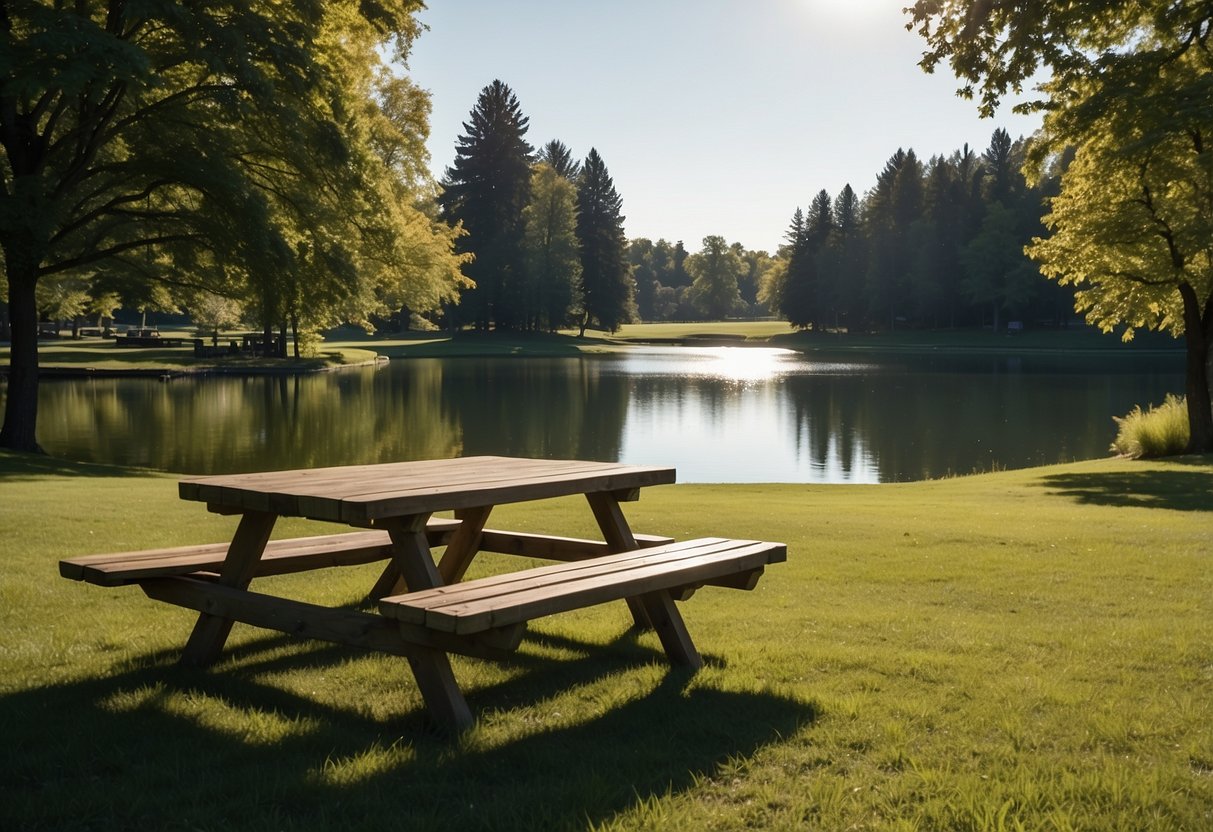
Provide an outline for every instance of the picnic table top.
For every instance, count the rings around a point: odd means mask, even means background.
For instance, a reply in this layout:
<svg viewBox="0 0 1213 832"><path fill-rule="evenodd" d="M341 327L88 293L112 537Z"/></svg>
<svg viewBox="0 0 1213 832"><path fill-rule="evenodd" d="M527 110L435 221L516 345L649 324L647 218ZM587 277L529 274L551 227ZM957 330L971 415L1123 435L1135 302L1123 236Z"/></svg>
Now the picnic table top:
<svg viewBox="0 0 1213 832"><path fill-rule="evenodd" d="M205 502L214 510L246 512L255 511L356 524L389 518L595 492L625 493L650 485L674 483L675 468L577 460L554 460L489 456L470 457L186 478L179 483L180 498Z"/></svg>

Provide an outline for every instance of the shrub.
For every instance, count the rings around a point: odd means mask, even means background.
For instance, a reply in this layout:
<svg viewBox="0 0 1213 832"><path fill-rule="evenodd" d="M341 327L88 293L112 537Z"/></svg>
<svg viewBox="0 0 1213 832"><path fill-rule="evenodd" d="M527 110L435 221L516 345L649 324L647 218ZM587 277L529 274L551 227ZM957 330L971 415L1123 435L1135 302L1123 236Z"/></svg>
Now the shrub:
<svg viewBox="0 0 1213 832"><path fill-rule="evenodd" d="M1132 458L1147 458L1182 454L1187 447L1190 432L1185 399L1168 393L1162 405L1143 411L1138 405L1123 418L1113 417L1118 426L1118 433L1110 449L1120 455Z"/></svg>

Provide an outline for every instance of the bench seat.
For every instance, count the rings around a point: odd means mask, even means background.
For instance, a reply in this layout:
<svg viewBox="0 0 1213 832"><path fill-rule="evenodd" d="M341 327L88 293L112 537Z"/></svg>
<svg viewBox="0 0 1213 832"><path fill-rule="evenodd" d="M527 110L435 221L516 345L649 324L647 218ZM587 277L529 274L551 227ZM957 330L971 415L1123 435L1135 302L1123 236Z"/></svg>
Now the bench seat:
<svg viewBox="0 0 1213 832"><path fill-rule="evenodd" d="M228 551L228 542L130 552L83 556L60 560L60 576L103 586L122 586L154 578L218 572ZM381 529L269 541L254 577L286 574L328 567L360 565L389 559L393 550L389 534ZM484 529L478 549L483 551L559 560L579 560L605 554L608 550L606 542ZM445 545L460 525L459 520L430 518L426 530L429 546ZM652 535L635 535L638 546L654 546L672 542L672 538Z"/></svg>
<svg viewBox="0 0 1213 832"><path fill-rule="evenodd" d="M786 545L779 543L707 537L600 557L588 562L563 563L382 598L378 606L385 617L447 633L472 634L590 605L712 583L740 588L752 588L766 564L786 561Z"/></svg>

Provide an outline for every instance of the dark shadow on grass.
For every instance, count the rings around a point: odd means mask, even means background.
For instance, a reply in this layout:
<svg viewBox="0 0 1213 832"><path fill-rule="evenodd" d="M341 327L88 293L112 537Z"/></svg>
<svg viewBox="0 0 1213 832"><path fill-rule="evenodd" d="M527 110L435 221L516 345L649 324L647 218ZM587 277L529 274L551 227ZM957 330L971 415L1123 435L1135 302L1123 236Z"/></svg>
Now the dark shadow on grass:
<svg viewBox="0 0 1213 832"><path fill-rule="evenodd" d="M473 711L489 725L507 719L513 725L498 745L479 745L435 733L420 709L382 720L362 709L355 677L346 696L330 702L277 684L278 674L303 666L358 676L348 665L360 659L347 649L320 647L283 655L277 636L235 649L236 664L208 673L140 660L132 671L0 696L0 729L6 748L0 764L7 799L0 803L0 828L143 829L579 829L606 821L651 799L688 790L725 760L744 760L817 718L814 706L771 693L730 691L691 686L692 672L669 669L654 687L650 668L659 655L627 634L606 646L543 636L547 646L578 651L577 659L556 661L520 655L520 673L500 683L468 692ZM250 726L268 720L295 726L278 739L246 735L236 710ZM583 708L594 717L552 713L551 697L571 691L561 708ZM399 684L413 685L406 662L399 660ZM227 721L217 728L215 713Z"/></svg>
<svg viewBox="0 0 1213 832"><path fill-rule="evenodd" d="M61 477L131 477L147 476L151 472L139 469L79 462L55 458L47 455L10 452L0 452L0 482L37 479L50 476Z"/></svg>
<svg viewBox="0 0 1213 832"><path fill-rule="evenodd" d="M1140 472L1098 473L1069 473L1046 476L1040 482L1046 488L1055 489L1059 495L1071 498L1080 503L1107 506L1124 506L1207 512L1213 511L1213 472L1202 470L1148 470ZM1174 460L1186 464L1207 466L1209 457L1192 457Z"/></svg>

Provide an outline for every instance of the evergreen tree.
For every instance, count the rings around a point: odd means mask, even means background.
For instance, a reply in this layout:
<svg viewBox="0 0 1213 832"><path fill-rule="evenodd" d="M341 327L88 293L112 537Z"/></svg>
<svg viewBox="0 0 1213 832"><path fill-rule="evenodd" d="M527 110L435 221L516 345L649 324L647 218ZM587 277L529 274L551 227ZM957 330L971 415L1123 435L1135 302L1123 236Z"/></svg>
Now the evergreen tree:
<svg viewBox="0 0 1213 832"><path fill-rule="evenodd" d="M573 157L571 150L560 141L555 139L550 141L542 147L539 153L539 161L547 163L561 176L571 182L576 182L581 172L581 163Z"/></svg>
<svg viewBox="0 0 1213 832"><path fill-rule="evenodd" d="M582 336L592 320L607 331L613 332L628 319L632 296L626 256L626 241L623 229L622 201L615 188L606 166L598 152L592 147L583 165L577 193L577 230L582 268L581 285L584 311L581 324Z"/></svg>
<svg viewBox="0 0 1213 832"><path fill-rule="evenodd" d="M497 79L482 90L457 143L455 163L446 170L440 202L445 219L462 222L467 234L461 241L461 250L475 257L464 269L476 286L464 292L462 316L480 329L487 330L491 324L506 328L524 325L525 273L523 259L524 210L530 197L532 147L525 140L529 120L523 115L516 97L507 85Z"/></svg>
<svg viewBox="0 0 1213 832"><path fill-rule="evenodd" d="M814 297L816 278L816 266L811 248L808 224L801 209L796 208L786 236L787 267L782 279L782 289L777 298L779 310L790 324L801 329L807 328L814 319Z"/></svg>

